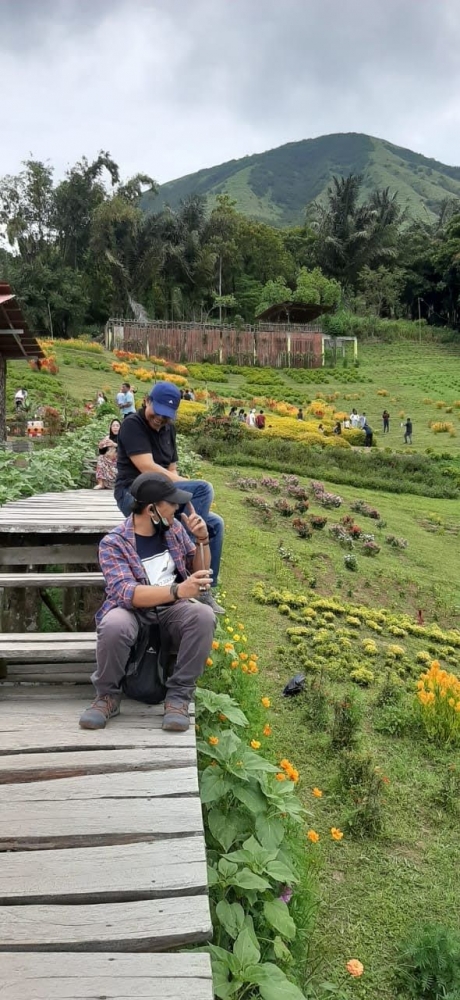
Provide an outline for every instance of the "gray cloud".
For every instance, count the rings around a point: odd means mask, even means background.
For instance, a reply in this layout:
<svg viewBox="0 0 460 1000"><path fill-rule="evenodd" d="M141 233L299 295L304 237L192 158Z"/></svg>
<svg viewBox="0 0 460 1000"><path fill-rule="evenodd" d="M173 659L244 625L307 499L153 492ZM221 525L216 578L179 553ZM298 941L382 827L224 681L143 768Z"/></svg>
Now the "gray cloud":
<svg viewBox="0 0 460 1000"><path fill-rule="evenodd" d="M143 169L162 181L233 158L311 136L340 131L362 131L385 138L450 163L460 164L460 105L457 98L460 82L460 9L457 0L251 0L39 0L1 0L0 53L3 80L9 80L8 93L2 104L2 139L0 151L0 174L16 171L29 152L54 164L59 175L82 154L93 156L100 148L109 149L125 175Z"/></svg>

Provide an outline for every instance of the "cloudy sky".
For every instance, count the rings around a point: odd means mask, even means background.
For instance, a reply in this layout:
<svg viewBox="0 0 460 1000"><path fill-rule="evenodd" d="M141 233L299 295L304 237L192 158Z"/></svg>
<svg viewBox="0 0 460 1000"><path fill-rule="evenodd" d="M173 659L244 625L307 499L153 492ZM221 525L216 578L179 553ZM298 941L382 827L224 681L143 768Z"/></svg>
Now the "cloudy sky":
<svg viewBox="0 0 460 1000"><path fill-rule="evenodd" d="M29 155L50 161L60 175L83 154L92 157L101 149L110 150L125 177L139 171L147 172L161 182L231 159L297 140L333 132L359 131L376 135L451 164L460 165L460 0L0 0L1 133L0 148L0 175L20 170L20 161Z"/></svg>

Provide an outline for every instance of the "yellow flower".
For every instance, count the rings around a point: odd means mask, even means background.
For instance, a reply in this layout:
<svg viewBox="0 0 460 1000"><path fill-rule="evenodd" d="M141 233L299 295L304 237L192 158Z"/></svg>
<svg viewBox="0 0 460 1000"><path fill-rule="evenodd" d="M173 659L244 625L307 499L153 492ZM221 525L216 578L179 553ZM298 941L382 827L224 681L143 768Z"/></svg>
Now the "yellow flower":
<svg viewBox="0 0 460 1000"><path fill-rule="evenodd" d="M311 829L307 832L307 837L312 843L316 843L318 842L320 838L318 833L315 830Z"/></svg>
<svg viewBox="0 0 460 1000"><path fill-rule="evenodd" d="M239 655L239 658L243 661L247 660L248 658L248 654L243 652L242 651Z"/></svg>
<svg viewBox="0 0 460 1000"><path fill-rule="evenodd" d="M230 619L226 617L224 620L225 625L229 625L230 621Z"/></svg>
<svg viewBox="0 0 460 1000"><path fill-rule="evenodd" d="M231 633L233 632L233 627L231 626L227 626L227 630L230 634Z"/></svg>
<svg viewBox="0 0 460 1000"><path fill-rule="evenodd" d="M210 667L213 665L213 661L212 658L208 657L206 661L206 666Z"/></svg>
<svg viewBox="0 0 460 1000"><path fill-rule="evenodd" d="M247 643L248 640L246 636L244 635L241 636L241 640L243 643Z"/></svg>
<svg viewBox="0 0 460 1000"><path fill-rule="evenodd" d="M250 654L250 659L256 661L259 659L259 656L255 654L251 653L253 654Z"/></svg>
<svg viewBox="0 0 460 1000"><path fill-rule="evenodd" d="M312 790L312 794L317 798L321 798L323 794L323 793L319 788L315 787Z"/></svg>
<svg viewBox="0 0 460 1000"><path fill-rule="evenodd" d="M214 650L218 650L220 647L220 642L215 640L212 643L212 649Z"/></svg>
<svg viewBox="0 0 460 1000"><path fill-rule="evenodd" d="M264 707L268 709L271 705L271 702L269 698L265 696L261 698L261 703L263 706Z"/></svg>
<svg viewBox="0 0 460 1000"><path fill-rule="evenodd" d="M271 736L272 732L272 730L269 724L266 724L263 731L263 735L267 737Z"/></svg>
<svg viewBox="0 0 460 1000"><path fill-rule="evenodd" d="M257 750L259 749L261 745L260 741L253 739L250 744L250 746L253 748L251 749Z"/></svg>
<svg viewBox="0 0 460 1000"><path fill-rule="evenodd" d="M282 772L280 772L275 775L276 779L277 780L281 782L286 780L286 775Z"/></svg>
<svg viewBox="0 0 460 1000"><path fill-rule="evenodd" d="M240 635L237 633L236 632L233 636L233 640L234 642L238 642L240 639Z"/></svg>
<svg viewBox="0 0 460 1000"><path fill-rule="evenodd" d="M219 738L215 736L210 736L208 739L209 744L212 746L217 746L219 742Z"/></svg>
<svg viewBox="0 0 460 1000"><path fill-rule="evenodd" d="M243 623L238 623L238 629L239 627L240 631L244 631L245 626L244 625Z"/></svg>
<svg viewBox="0 0 460 1000"><path fill-rule="evenodd" d="M450 707L454 707L455 705L455 700L452 696L450 699L449 697L448 703Z"/></svg>
<svg viewBox="0 0 460 1000"><path fill-rule="evenodd" d="M234 652L234 648L232 643L228 642L227 642L224 647L224 651L227 653L232 653Z"/></svg>
<svg viewBox="0 0 460 1000"><path fill-rule="evenodd" d="M336 841L338 841L342 840L344 835L343 832L338 829L339 828L332 827L330 831L332 839Z"/></svg>
<svg viewBox="0 0 460 1000"><path fill-rule="evenodd" d="M231 669L236 669L239 665L239 661L237 660L233 660L230 665L231 667Z"/></svg>

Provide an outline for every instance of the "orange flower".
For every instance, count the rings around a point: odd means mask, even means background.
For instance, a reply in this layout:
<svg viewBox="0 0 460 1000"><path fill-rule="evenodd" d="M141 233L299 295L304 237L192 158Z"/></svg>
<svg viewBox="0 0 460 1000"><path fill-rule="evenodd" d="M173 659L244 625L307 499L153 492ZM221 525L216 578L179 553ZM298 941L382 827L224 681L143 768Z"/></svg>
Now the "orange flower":
<svg viewBox="0 0 460 1000"><path fill-rule="evenodd" d="M312 843L316 843L318 842L320 838L318 833L315 830L311 829L307 832L307 837Z"/></svg>
<svg viewBox="0 0 460 1000"><path fill-rule="evenodd" d="M206 661L206 666L210 667L213 665L213 661L212 658L208 657Z"/></svg>
<svg viewBox="0 0 460 1000"><path fill-rule="evenodd" d="M230 665L231 667L231 669L236 669L239 665L239 664L238 660L233 660Z"/></svg>
<svg viewBox="0 0 460 1000"><path fill-rule="evenodd" d="M363 974L364 970L364 966L360 961L356 959L352 959L347 962L346 965L347 970L351 976L355 977L359 977Z"/></svg>
<svg viewBox="0 0 460 1000"><path fill-rule="evenodd" d="M275 775L276 780L277 780L281 782L286 780L286 775L282 772L280 772Z"/></svg>
<svg viewBox="0 0 460 1000"><path fill-rule="evenodd" d="M214 640L212 643L212 648L213 650L217 650L220 648L220 644L219 641Z"/></svg>
<svg viewBox="0 0 460 1000"><path fill-rule="evenodd" d="M291 768L288 773L288 775L289 779L295 783L297 783L299 779L299 772L295 768Z"/></svg>
<svg viewBox="0 0 460 1000"><path fill-rule="evenodd" d="M223 714L219 714L219 719L222 723L223 722L227 721L227 717Z"/></svg>
<svg viewBox="0 0 460 1000"><path fill-rule="evenodd" d="M250 661L248 667L248 671L252 674L256 674L259 672L258 668L256 664Z"/></svg>
<svg viewBox="0 0 460 1000"><path fill-rule="evenodd" d="M271 736L272 732L272 730L269 724L266 724L263 731L263 735L267 737Z"/></svg>
<svg viewBox="0 0 460 1000"><path fill-rule="evenodd" d="M243 652L242 651L239 655L239 658L243 661L247 660L248 658L248 654Z"/></svg>
<svg viewBox="0 0 460 1000"><path fill-rule="evenodd" d="M283 758L280 762L280 767L284 770L288 770L291 766L289 760L285 758Z"/></svg>
<svg viewBox="0 0 460 1000"><path fill-rule="evenodd" d="M247 665L245 664L243 664L241 668L242 670L242 672L247 673L249 672L249 669Z"/></svg>
<svg viewBox="0 0 460 1000"><path fill-rule="evenodd" d="M260 741L253 739L250 744L250 745L254 750L258 750L259 749L261 745Z"/></svg>
<svg viewBox="0 0 460 1000"><path fill-rule="evenodd" d="M336 841L339 841L343 839L343 832L338 829L339 828L332 827L330 831L332 839Z"/></svg>
<svg viewBox="0 0 460 1000"><path fill-rule="evenodd" d="M219 741L219 738L215 736L210 736L208 739L208 741L211 746L215 746L218 745Z"/></svg>
<svg viewBox="0 0 460 1000"><path fill-rule="evenodd" d="M321 798L323 794L323 792L318 788L316 787L312 789L312 793L314 797L319 798Z"/></svg>
<svg viewBox="0 0 460 1000"><path fill-rule="evenodd" d="M261 699L261 703L263 706L264 707L268 709L271 705L271 702L269 698L267 697L262 697Z"/></svg>

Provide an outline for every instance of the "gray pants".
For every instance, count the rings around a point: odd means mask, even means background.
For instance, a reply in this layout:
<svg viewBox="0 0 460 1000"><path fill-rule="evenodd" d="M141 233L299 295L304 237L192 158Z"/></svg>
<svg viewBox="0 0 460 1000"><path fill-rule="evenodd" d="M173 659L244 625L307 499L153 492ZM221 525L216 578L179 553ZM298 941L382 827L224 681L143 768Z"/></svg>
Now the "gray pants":
<svg viewBox="0 0 460 1000"><path fill-rule="evenodd" d="M168 651L176 655L175 668L166 683L168 696L187 701L192 699L198 677L202 674L211 647L216 621L214 614L209 606L195 602L181 600L158 609L159 629L164 633ZM105 614L97 629L96 669L91 678L98 696L109 695L119 697L131 648L137 639L138 623L134 613L121 608L115 608Z"/></svg>

